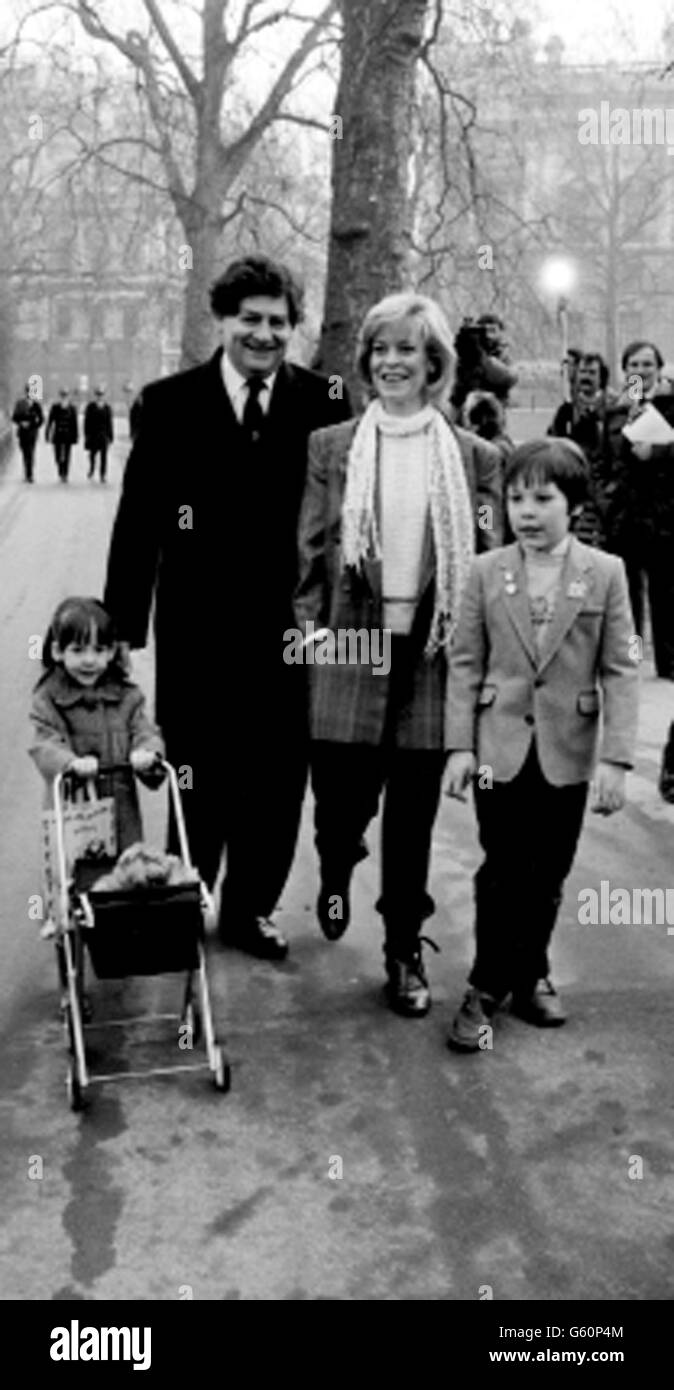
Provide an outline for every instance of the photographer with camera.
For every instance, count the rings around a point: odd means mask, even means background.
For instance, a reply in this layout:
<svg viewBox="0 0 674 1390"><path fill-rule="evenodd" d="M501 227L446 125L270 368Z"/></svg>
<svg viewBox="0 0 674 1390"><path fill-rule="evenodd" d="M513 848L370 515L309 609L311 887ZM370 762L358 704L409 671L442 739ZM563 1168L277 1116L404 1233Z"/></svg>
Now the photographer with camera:
<svg viewBox="0 0 674 1390"><path fill-rule="evenodd" d="M506 407L508 402L509 392L517 380L517 373L513 371L508 362L508 354L503 321L495 315L487 313L482 315L475 321L469 317L464 319L455 339L454 346L457 357L456 375L450 398L455 420L459 416L467 396L474 391L491 392Z"/></svg>

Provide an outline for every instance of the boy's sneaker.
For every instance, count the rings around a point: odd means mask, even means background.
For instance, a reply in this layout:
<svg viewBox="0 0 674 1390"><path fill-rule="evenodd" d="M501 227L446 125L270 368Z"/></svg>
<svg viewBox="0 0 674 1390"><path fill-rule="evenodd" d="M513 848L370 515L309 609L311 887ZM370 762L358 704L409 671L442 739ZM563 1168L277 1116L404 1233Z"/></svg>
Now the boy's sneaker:
<svg viewBox="0 0 674 1390"><path fill-rule="evenodd" d="M560 1027L566 1022L567 1016L564 1011L558 994L548 979L540 979L531 992L525 995L514 992L511 1003L511 1013L523 1020L537 1027Z"/></svg>
<svg viewBox="0 0 674 1390"><path fill-rule="evenodd" d="M490 995L483 992L474 987L470 987L465 996L463 1002L452 1023L447 1041L448 1046L455 1050L467 1052L481 1050L480 1045L484 1036L483 1029L490 1026L491 1017L497 1005L497 1001Z"/></svg>

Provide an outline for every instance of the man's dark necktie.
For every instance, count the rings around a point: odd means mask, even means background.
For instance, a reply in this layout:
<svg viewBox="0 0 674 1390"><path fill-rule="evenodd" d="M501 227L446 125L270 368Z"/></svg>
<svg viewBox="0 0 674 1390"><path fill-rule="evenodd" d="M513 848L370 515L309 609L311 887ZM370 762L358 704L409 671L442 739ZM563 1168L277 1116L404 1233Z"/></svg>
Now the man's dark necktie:
<svg viewBox="0 0 674 1390"><path fill-rule="evenodd" d="M252 377L247 382L248 394L245 404L241 423L248 440L253 444L257 444L260 440L264 425L265 416L259 399L260 393L266 386L265 379L258 377Z"/></svg>

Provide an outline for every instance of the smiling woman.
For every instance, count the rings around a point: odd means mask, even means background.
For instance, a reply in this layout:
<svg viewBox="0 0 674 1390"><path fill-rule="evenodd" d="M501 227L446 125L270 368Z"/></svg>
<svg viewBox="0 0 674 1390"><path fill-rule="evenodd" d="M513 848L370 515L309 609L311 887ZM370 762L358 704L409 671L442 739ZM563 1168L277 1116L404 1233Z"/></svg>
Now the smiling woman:
<svg viewBox="0 0 674 1390"><path fill-rule="evenodd" d="M363 857L362 837L383 793L382 890L376 909L384 916L387 994L394 1011L410 1017L421 1017L430 1008L430 993L422 959L422 923L435 909L427 889L431 841L444 767L444 716L448 645L474 546L475 528L467 471L473 482L482 464L473 451L490 447L451 426L440 409L454 359L451 330L434 301L412 292L389 296L368 311L358 339L357 367L373 397L361 419L318 432L310 438L308 480L300 523L300 582L296 597L297 626L309 637L318 627L366 634L362 661L311 664L311 766L322 883L316 910L321 928L329 940L337 940L348 927L350 881L355 864ZM385 674L370 658L381 631L390 644L390 667Z"/></svg>
<svg viewBox="0 0 674 1390"><path fill-rule="evenodd" d="M369 311L362 325L357 351L357 361L360 374L380 400L383 410L393 414L411 414L428 402L437 402L446 391L454 361L454 353L449 326L439 307L430 299L424 296L404 292L388 296Z"/></svg>
<svg viewBox="0 0 674 1390"><path fill-rule="evenodd" d="M420 325L411 318L405 318L396 323L384 325L372 344L370 358L370 372L372 383L382 403L384 409L393 414L411 414L423 407L428 371L428 363Z"/></svg>

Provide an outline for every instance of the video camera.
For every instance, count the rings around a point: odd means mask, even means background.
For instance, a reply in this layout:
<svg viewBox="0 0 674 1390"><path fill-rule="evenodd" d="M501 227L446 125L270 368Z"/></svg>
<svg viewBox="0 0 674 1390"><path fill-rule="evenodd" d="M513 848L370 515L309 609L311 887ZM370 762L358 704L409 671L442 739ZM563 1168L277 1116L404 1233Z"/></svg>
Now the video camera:
<svg viewBox="0 0 674 1390"><path fill-rule="evenodd" d="M507 359L506 345L503 337L504 325L496 315L486 314L479 318L465 317L455 337L454 346L457 357L457 367L455 384L451 396L451 403L459 410L469 391L474 390L490 391L503 403L507 402L509 390L517 380L517 374L506 365Z"/></svg>

